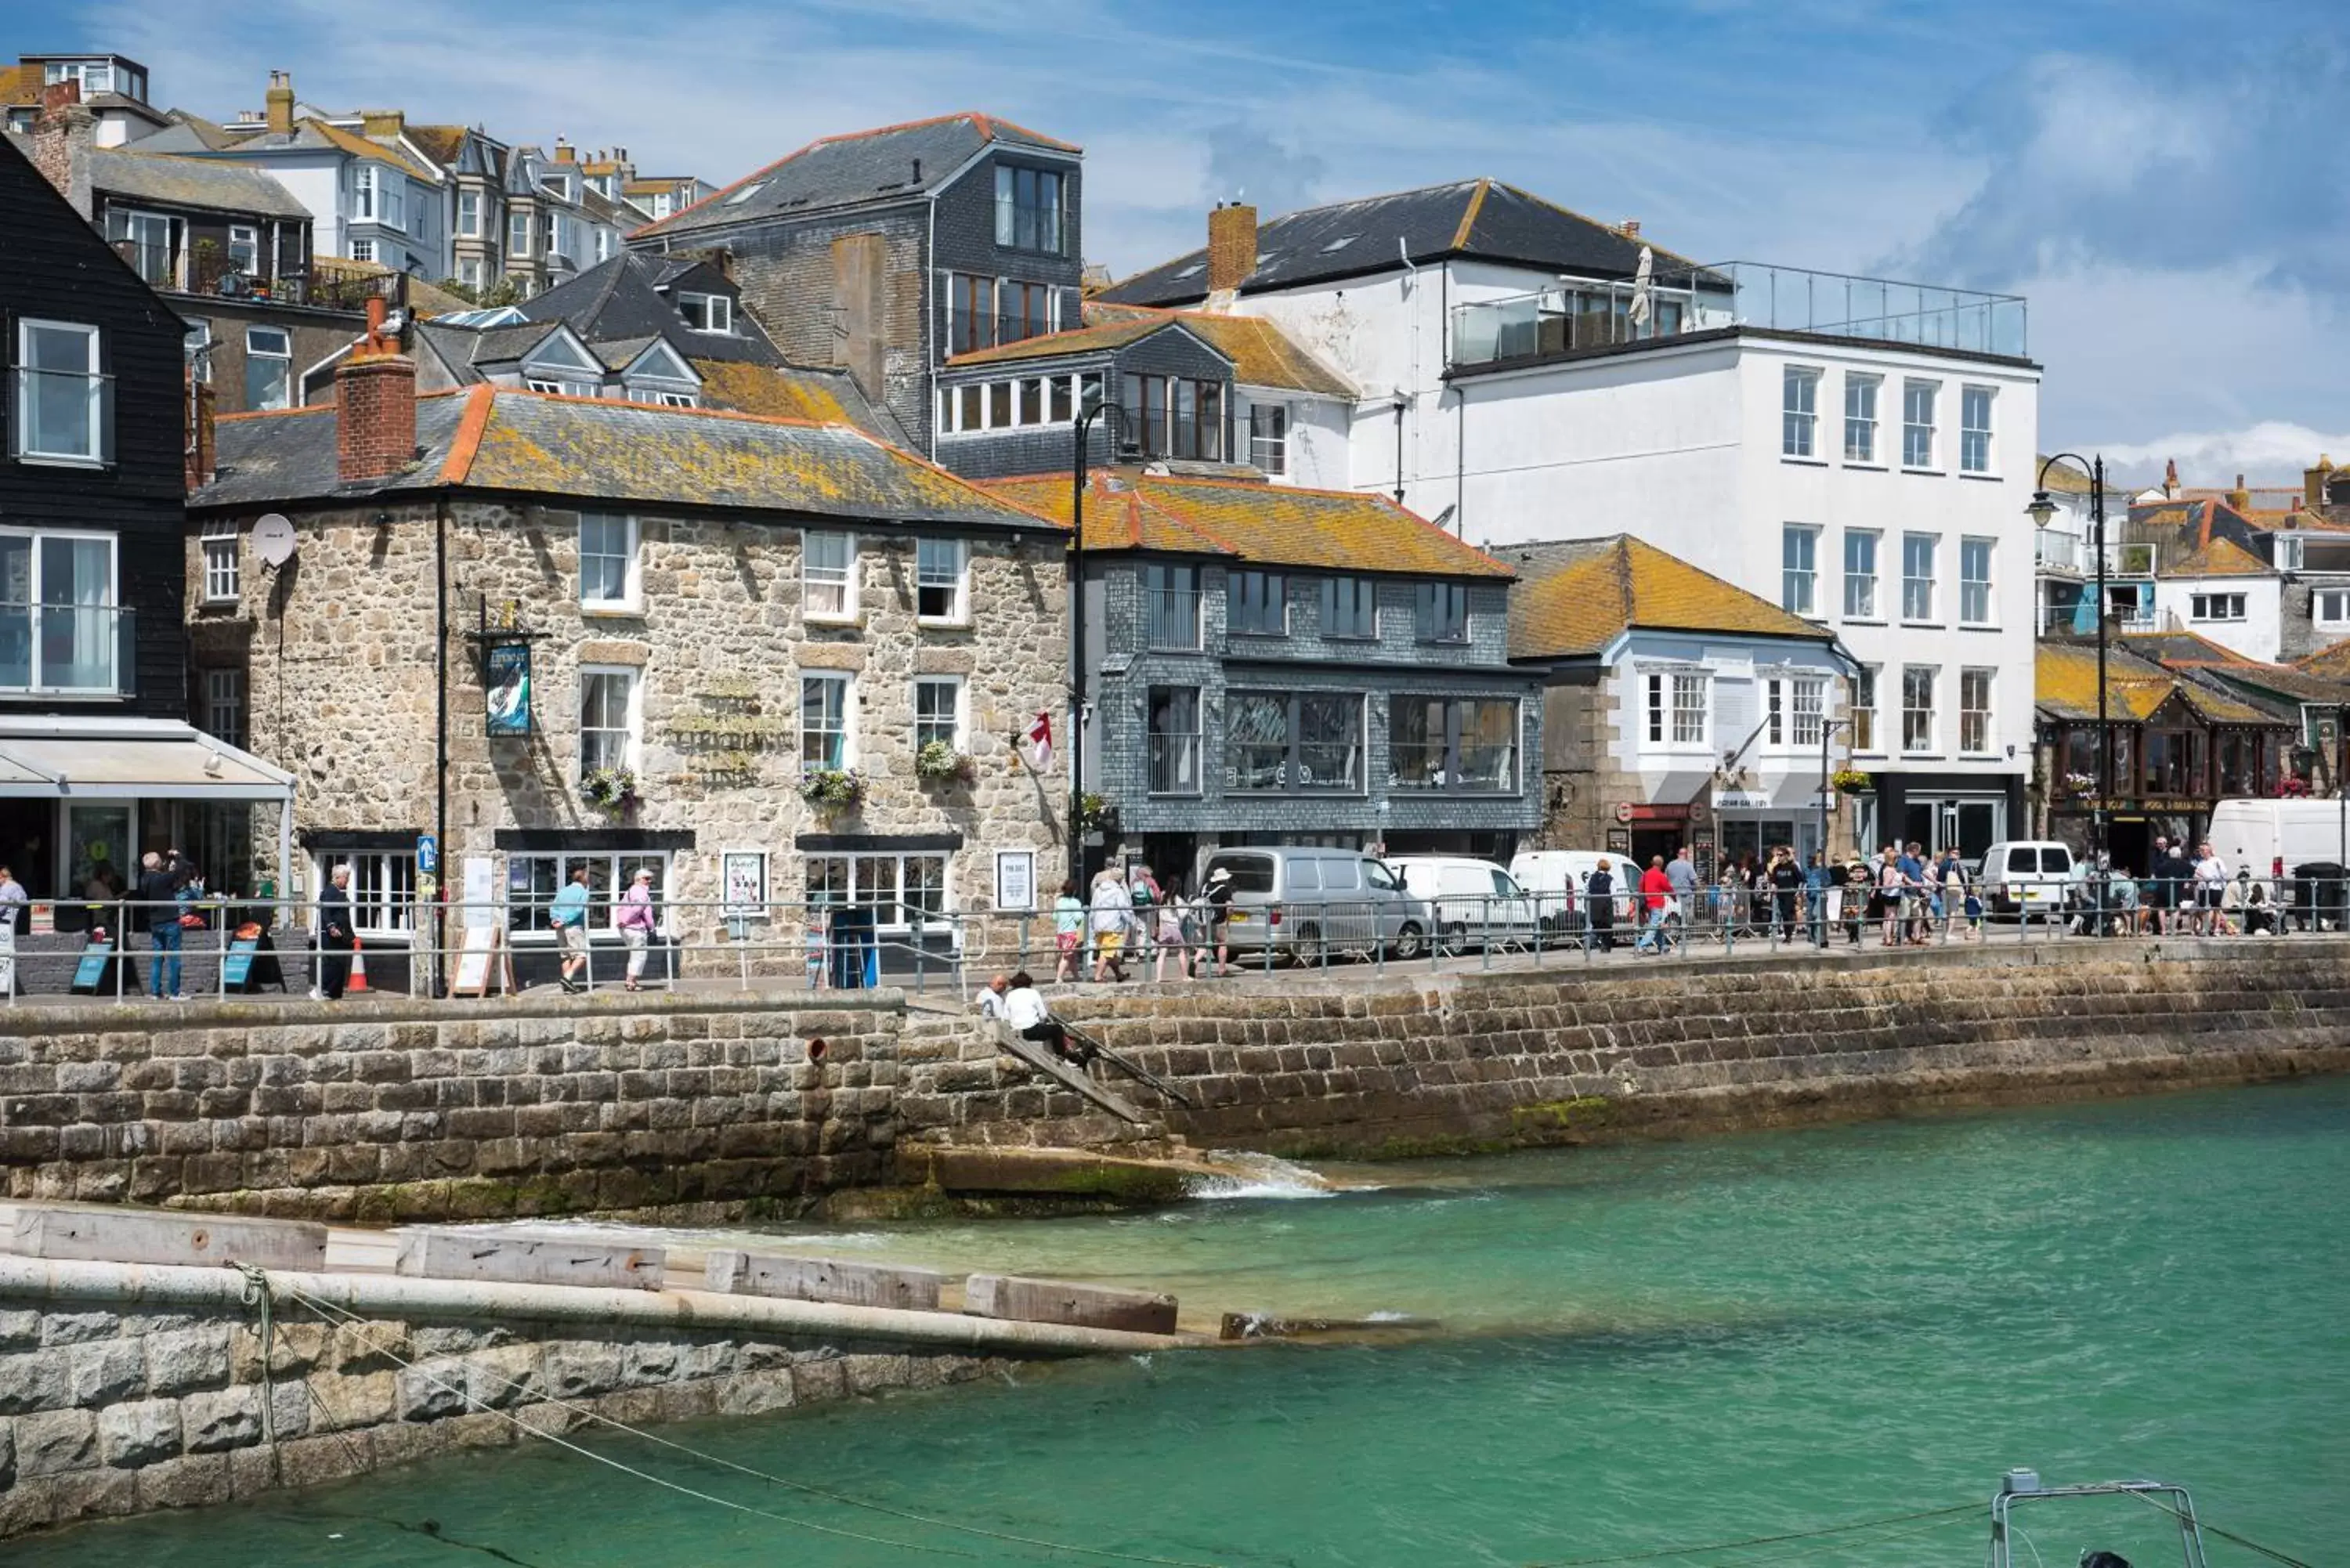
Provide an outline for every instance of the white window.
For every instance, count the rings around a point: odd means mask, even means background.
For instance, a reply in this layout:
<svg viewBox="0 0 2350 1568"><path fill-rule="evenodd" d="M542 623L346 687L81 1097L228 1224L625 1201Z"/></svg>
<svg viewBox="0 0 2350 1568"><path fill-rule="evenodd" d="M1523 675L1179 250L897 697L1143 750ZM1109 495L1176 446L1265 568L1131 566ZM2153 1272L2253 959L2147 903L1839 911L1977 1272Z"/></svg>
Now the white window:
<svg viewBox="0 0 2350 1568"><path fill-rule="evenodd" d="M651 393L649 397L636 397L636 400L653 402L660 406L674 408L694 408L699 406L697 395L690 392L669 390L660 390Z"/></svg>
<svg viewBox="0 0 2350 1568"><path fill-rule="evenodd" d="M526 379L526 389L534 392L583 398L598 398L601 389L596 383L566 379L553 379L534 376Z"/></svg>
<svg viewBox="0 0 2350 1568"><path fill-rule="evenodd" d="M470 289L478 289L484 286L485 273L484 264L481 257L459 257L457 275L459 284Z"/></svg>
<svg viewBox="0 0 2350 1568"><path fill-rule="evenodd" d="M121 692L128 671L122 634L128 626L118 599L117 535L0 529L0 689L21 691Z"/></svg>
<svg viewBox="0 0 2350 1568"><path fill-rule="evenodd" d="M1290 410L1285 404L1252 404L1250 410L1250 441L1251 463L1268 475L1286 474L1286 438Z"/></svg>
<svg viewBox="0 0 2350 1568"><path fill-rule="evenodd" d="M937 921L950 914L948 867L950 857L942 854L868 854L811 857L804 860L805 897L809 904L820 908L851 906L873 911L878 927L885 929L904 929L918 919Z"/></svg>
<svg viewBox="0 0 2350 1568"><path fill-rule="evenodd" d="M1929 622L1934 618L1936 590L1936 560L1939 540L1937 535L1913 533L1903 535L1903 588L1902 618L1908 622Z"/></svg>
<svg viewBox="0 0 2350 1568"><path fill-rule="evenodd" d="M1879 749L1876 731L1878 667L1863 665L1855 675L1850 715L1851 726L1850 739L1851 748L1855 753L1874 753Z"/></svg>
<svg viewBox="0 0 2350 1568"><path fill-rule="evenodd" d="M578 519L578 599L583 609L606 612L636 610L639 605L639 535L637 518L628 514L581 513Z"/></svg>
<svg viewBox="0 0 2350 1568"><path fill-rule="evenodd" d="M671 857L665 851L639 848L577 854L510 853L507 857L507 902L510 928L525 945L552 940L550 905L574 871L583 867L588 872L589 921L593 929L615 931L619 911L617 894L631 886L639 868L652 870L657 909L660 899L672 896Z"/></svg>
<svg viewBox="0 0 2350 1568"><path fill-rule="evenodd" d="M609 260L613 254L615 238L613 231L599 226L595 232L595 258L599 263Z"/></svg>
<svg viewBox="0 0 2350 1568"><path fill-rule="evenodd" d="M2316 625L2333 628L2350 625L2350 590L2321 590L2314 595L2314 618Z"/></svg>
<svg viewBox="0 0 2350 1568"><path fill-rule="evenodd" d="M599 769L633 770L637 761L638 704L640 671L634 667L582 665L579 676L580 774L583 778Z"/></svg>
<svg viewBox="0 0 2350 1568"><path fill-rule="evenodd" d="M417 863L414 852L330 852L317 856L317 886L324 886L336 867L348 867L351 874L347 890L354 930L364 934L400 935L412 931L417 894Z"/></svg>
<svg viewBox="0 0 2350 1568"><path fill-rule="evenodd" d="M382 195L380 221L389 228L405 231L405 200L407 181L399 173L388 170L381 172L380 182Z"/></svg>
<svg viewBox="0 0 2350 1568"><path fill-rule="evenodd" d="M2199 622L2238 622L2247 619L2247 596L2243 593L2224 593L2195 594L2190 596L2190 619Z"/></svg>
<svg viewBox="0 0 2350 1568"><path fill-rule="evenodd" d="M1817 528L1804 525L1790 524L1783 525L1783 607L1794 615L1810 616L1814 613L1815 601Z"/></svg>
<svg viewBox="0 0 2350 1568"><path fill-rule="evenodd" d="M376 244L372 238L359 238L349 241L350 259L355 261L371 263L376 260Z"/></svg>
<svg viewBox="0 0 2350 1568"><path fill-rule="evenodd" d="M204 602L210 604L233 603L240 597L239 526L234 520L208 520L202 528L202 544Z"/></svg>
<svg viewBox="0 0 2350 1568"><path fill-rule="evenodd" d="M227 259L231 268L240 273L252 274L259 271L260 262L259 233L256 227L244 225L231 225L228 232Z"/></svg>
<svg viewBox="0 0 2350 1568"><path fill-rule="evenodd" d="M687 293L679 295L679 309L690 329L717 334L731 334L733 330L732 300L728 296Z"/></svg>
<svg viewBox="0 0 2350 1568"><path fill-rule="evenodd" d="M1809 459L1815 455L1816 399L1820 372L1815 369L1789 366L1783 370L1783 456Z"/></svg>
<svg viewBox="0 0 2350 1568"><path fill-rule="evenodd" d="M804 770L842 770L853 766L851 712L852 679L847 673L810 671L802 674L800 712L800 759Z"/></svg>
<svg viewBox="0 0 2350 1568"><path fill-rule="evenodd" d="M528 209L515 209L509 214L507 251L510 258L528 258L532 254L533 215Z"/></svg>
<svg viewBox="0 0 2350 1568"><path fill-rule="evenodd" d="M184 358L195 380L209 385L213 379L212 352L213 345L210 320L199 319L190 324L184 336Z"/></svg>
<svg viewBox="0 0 2350 1568"><path fill-rule="evenodd" d="M1845 380L1845 461L1855 463L1874 464L1878 461L1877 445L1877 400L1881 378L1848 372Z"/></svg>
<svg viewBox="0 0 2350 1568"><path fill-rule="evenodd" d="M837 621L854 619L857 613L857 550L854 534L809 531L803 535L803 590L804 616L806 619Z"/></svg>
<svg viewBox="0 0 2350 1568"><path fill-rule="evenodd" d="M480 192L471 190L462 190L457 192L455 231L460 237L480 237L482 204Z"/></svg>
<svg viewBox="0 0 2350 1568"><path fill-rule="evenodd" d="M1825 679L1807 677L1773 677L1766 681L1766 745L1815 750L1822 744L1825 711Z"/></svg>
<svg viewBox="0 0 2350 1568"><path fill-rule="evenodd" d="M18 323L17 366L13 394L14 417L10 421L13 455L26 459L95 463L111 459L110 411L106 379L100 373L99 332L96 327L25 318Z"/></svg>
<svg viewBox="0 0 2350 1568"><path fill-rule="evenodd" d="M917 753L932 743L941 743L957 752L965 750L963 711L964 679L955 675L918 676L913 684L914 742Z"/></svg>
<svg viewBox="0 0 2350 1568"><path fill-rule="evenodd" d="M1844 539L1844 614L1848 619L1875 620L1879 615L1877 594L1877 562L1881 535L1877 530L1846 529Z"/></svg>
<svg viewBox="0 0 2350 1568"><path fill-rule="evenodd" d="M1961 389L1961 439L1960 469L1965 473L1988 474L1991 468L1993 390L1988 388L1969 386Z"/></svg>
<svg viewBox="0 0 2350 1568"><path fill-rule="evenodd" d="M960 539L920 538L917 543L917 617L923 621L958 623L967 620L967 544Z"/></svg>
<svg viewBox="0 0 2350 1568"><path fill-rule="evenodd" d="M237 668L215 668L203 670L204 711L203 728L209 733L231 746L241 747L244 744L245 671Z"/></svg>
<svg viewBox="0 0 2350 1568"><path fill-rule="evenodd" d="M1912 381L1904 385L1903 465L1911 469L1931 469L1935 460L1935 410L1938 389L1937 383Z"/></svg>
<svg viewBox="0 0 2350 1568"><path fill-rule="evenodd" d="M278 410L291 407L291 332L277 327L250 327L246 330L245 392L247 411Z"/></svg>
<svg viewBox="0 0 2350 1568"><path fill-rule="evenodd" d="M1704 747L1708 742L1710 711L1710 677L1700 672L1650 673L1647 678L1647 741L1651 747Z"/></svg>
<svg viewBox="0 0 2350 1568"><path fill-rule="evenodd" d="M1962 753L1981 754L1991 750L1991 709L1994 671L1988 669L1965 669L1961 670L1960 747Z"/></svg>
<svg viewBox="0 0 2350 1568"><path fill-rule="evenodd" d="M1960 543L1960 619L1962 624L1982 626L1991 621L1991 566L1993 541L1983 538L1964 538Z"/></svg>
<svg viewBox="0 0 2350 1568"><path fill-rule="evenodd" d="M1935 687L1938 671L1936 667L1905 666L1902 672L1902 745L1904 753L1929 753L1936 745Z"/></svg>
<svg viewBox="0 0 2350 1568"><path fill-rule="evenodd" d="M354 166L352 172L352 216L355 221L373 222L378 220L380 204L379 187L380 171L371 163L361 162Z"/></svg>

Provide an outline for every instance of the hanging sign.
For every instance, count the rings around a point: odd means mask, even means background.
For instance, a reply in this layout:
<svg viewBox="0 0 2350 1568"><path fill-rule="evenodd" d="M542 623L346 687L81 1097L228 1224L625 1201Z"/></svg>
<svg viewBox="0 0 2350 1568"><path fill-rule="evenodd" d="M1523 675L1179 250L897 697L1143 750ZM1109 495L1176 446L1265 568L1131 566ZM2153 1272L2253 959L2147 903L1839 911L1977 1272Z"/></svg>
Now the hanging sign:
<svg viewBox="0 0 2350 1568"><path fill-rule="evenodd" d="M485 691L485 732L491 736L526 736L532 733L532 660L530 645L524 640L492 642L483 652Z"/></svg>

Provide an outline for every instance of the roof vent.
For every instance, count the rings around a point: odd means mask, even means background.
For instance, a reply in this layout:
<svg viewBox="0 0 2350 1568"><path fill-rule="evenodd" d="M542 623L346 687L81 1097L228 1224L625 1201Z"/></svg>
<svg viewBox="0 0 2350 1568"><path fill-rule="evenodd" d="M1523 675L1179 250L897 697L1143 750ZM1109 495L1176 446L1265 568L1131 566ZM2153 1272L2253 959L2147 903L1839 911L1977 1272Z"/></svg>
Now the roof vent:
<svg viewBox="0 0 2350 1568"><path fill-rule="evenodd" d="M911 160L911 182L917 185L920 184L922 181L922 168L921 160L918 157Z"/></svg>

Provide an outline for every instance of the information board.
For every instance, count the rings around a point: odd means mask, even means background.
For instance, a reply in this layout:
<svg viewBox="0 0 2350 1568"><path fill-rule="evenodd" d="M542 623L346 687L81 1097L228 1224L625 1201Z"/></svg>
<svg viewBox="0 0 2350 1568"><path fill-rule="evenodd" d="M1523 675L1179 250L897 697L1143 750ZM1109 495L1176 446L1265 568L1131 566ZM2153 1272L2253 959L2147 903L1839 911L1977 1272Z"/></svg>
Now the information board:
<svg viewBox="0 0 2350 1568"><path fill-rule="evenodd" d="M74 992L95 994L105 984L109 964L113 961L115 951L112 943L93 941L85 946L78 961L72 986Z"/></svg>
<svg viewBox="0 0 2350 1568"><path fill-rule="evenodd" d="M223 982L225 989L238 991L247 989L251 983L253 965L260 945L260 938L234 938L223 958Z"/></svg>

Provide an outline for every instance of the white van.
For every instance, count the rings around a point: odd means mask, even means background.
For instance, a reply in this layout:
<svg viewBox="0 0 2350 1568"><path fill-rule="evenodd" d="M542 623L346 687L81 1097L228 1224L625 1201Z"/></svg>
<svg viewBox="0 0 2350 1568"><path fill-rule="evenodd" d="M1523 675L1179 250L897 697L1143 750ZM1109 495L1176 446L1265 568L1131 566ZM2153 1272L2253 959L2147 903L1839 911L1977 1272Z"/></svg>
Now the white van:
<svg viewBox="0 0 2350 1568"><path fill-rule="evenodd" d="M2249 869L2255 877L2291 877L2297 866L2312 863L2345 863L2343 802L2330 799L2230 799L2215 804L2205 836L2230 870Z"/></svg>
<svg viewBox="0 0 2350 1568"><path fill-rule="evenodd" d="M1555 849L1520 852L1510 861L1509 873L1514 882L1536 903L1540 923L1547 929L1580 929L1584 922L1584 888L1600 859L1609 858L1616 871L1618 894L1624 891L1621 869L1626 857L1592 852ZM1619 906L1618 920L1624 917Z"/></svg>
<svg viewBox="0 0 2350 1568"><path fill-rule="evenodd" d="M1430 903L1435 911L1438 939L1448 950L1532 944L1537 929L1535 903L1500 865L1473 857L1434 855L1389 856L1385 862L1399 877L1406 891Z"/></svg>
<svg viewBox="0 0 2350 1568"><path fill-rule="evenodd" d="M2064 909L2069 889L2082 871L2068 846L2052 841L2004 841L1991 845L1985 852L1977 885L1986 911L1994 917L2012 918L2026 914L2045 915Z"/></svg>

